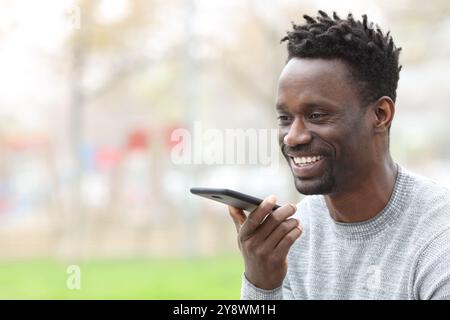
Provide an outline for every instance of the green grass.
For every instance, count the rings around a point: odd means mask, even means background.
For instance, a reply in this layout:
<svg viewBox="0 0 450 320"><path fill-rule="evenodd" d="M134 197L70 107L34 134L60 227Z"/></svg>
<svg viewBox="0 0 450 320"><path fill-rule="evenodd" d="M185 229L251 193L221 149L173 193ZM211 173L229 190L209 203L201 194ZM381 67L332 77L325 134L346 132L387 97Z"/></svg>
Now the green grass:
<svg viewBox="0 0 450 320"><path fill-rule="evenodd" d="M77 290L68 290L66 283L69 276L66 272L68 265L64 263L52 260L33 260L6 262L0 262L0 299L238 299L239 295L243 265L241 257L237 256L224 256L220 257L181 259L127 260L90 261L79 264L81 271L81 288Z"/></svg>

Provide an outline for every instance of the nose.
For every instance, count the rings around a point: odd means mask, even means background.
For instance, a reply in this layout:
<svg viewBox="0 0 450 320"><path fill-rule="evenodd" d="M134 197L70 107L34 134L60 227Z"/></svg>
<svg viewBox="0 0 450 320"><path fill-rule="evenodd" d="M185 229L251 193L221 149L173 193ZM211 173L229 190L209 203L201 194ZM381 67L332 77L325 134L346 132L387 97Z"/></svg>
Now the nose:
<svg viewBox="0 0 450 320"><path fill-rule="evenodd" d="M310 143L312 138L310 131L306 128L302 119L296 118L289 129L286 135L284 136L283 141L285 145L293 147L297 145L306 144Z"/></svg>

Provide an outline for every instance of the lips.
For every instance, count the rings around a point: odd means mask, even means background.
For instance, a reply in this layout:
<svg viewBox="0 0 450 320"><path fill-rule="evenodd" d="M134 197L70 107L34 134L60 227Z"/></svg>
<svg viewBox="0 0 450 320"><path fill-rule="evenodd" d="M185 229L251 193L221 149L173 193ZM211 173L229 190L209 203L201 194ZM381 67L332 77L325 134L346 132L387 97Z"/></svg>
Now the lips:
<svg viewBox="0 0 450 320"><path fill-rule="evenodd" d="M324 157L321 155L313 155L309 156L291 156L291 158L294 162L296 165L303 166L307 166L305 165L311 164L322 159Z"/></svg>
<svg viewBox="0 0 450 320"><path fill-rule="evenodd" d="M294 174L300 178L311 178L319 176L323 171L323 167L326 157L321 155L300 156L302 157L288 155L289 159L290 165Z"/></svg>

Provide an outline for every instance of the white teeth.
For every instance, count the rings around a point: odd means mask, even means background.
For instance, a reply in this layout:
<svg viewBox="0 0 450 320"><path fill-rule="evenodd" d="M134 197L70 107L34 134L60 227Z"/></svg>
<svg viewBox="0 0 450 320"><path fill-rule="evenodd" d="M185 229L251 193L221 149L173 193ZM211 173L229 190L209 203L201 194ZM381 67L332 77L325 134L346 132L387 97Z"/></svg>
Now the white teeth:
<svg viewBox="0 0 450 320"><path fill-rule="evenodd" d="M294 163L298 165L300 164L304 165L305 164L310 164L320 160L324 157L322 156L315 156L311 157L293 157L293 159Z"/></svg>

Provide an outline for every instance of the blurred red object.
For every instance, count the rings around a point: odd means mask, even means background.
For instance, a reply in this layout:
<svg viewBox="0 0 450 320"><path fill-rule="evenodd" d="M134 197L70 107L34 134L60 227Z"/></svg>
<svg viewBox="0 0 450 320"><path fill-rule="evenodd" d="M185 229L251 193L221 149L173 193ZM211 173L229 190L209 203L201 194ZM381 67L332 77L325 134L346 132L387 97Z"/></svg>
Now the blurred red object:
<svg viewBox="0 0 450 320"><path fill-rule="evenodd" d="M105 146L98 148L95 153L95 167L101 170L108 170L113 168L117 166L120 161L122 157L121 151L117 149L111 147Z"/></svg>
<svg viewBox="0 0 450 320"><path fill-rule="evenodd" d="M137 150L145 150L148 148L149 144L149 133L142 129L137 129L133 131L128 135L127 145L127 149L130 150L136 151Z"/></svg>

